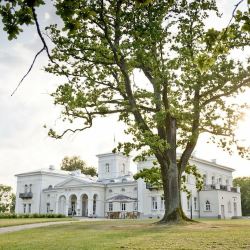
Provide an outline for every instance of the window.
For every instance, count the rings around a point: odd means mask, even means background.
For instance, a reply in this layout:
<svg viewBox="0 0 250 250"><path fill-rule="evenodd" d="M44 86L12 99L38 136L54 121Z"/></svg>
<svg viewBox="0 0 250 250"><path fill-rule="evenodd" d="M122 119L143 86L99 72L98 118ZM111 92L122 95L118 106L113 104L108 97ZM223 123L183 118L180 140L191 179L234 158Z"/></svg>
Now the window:
<svg viewBox="0 0 250 250"><path fill-rule="evenodd" d="M222 184L222 178L219 178L218 180L218 184Z"/></svg>
<svg viewBox="0 0 250 250"><path fill-rule="evenodd" d="M190 210L190 198L187 197L187 210Z"/></svg>
<svg viewBox="0 0 250 250"><path fill-rule="evenodd" d="M215 178L216 177L212 176L212 185L216 184L215 183Z"/></svg>
<svg viewBox="0 0 250 250"><path fill-rule="evenodd" d="M137 202L134 202L133 205L133 210L136 211L138 210L138 207Z"/></svg>
<svg viewBox="0 0 250 250"><path fill-rule="evenodd" d="M110 167L108 163L106 163L105 167L106 173L109 173L110 171Z"/></svg>
<svg viewBox="0 0 250 250"><path fill-rule="evenodd" d="M113 211L113 203L111 202L109 202L109 211Z"/></svg>
<svg viewBox="0 0 250 250"><path fill-rule="evenodd" d="M31 204L28 204L28 213L31 213Z"/></svg>
<svg viewBox="0 0 250 250"><path fill-rule="evenodd" d="M134 187L134 191L137 191L137 187Z"/></svg>
<svg viewBox="0 0 250 250"><path fill-rule="evenodd" d="M123 177L122 182L127 182L127 180L128 179L124 178Z"/></svg>
<svg viewBox="0 0 250 250"><path fill-rule="evenodd" d="M124 192L125 192L125 188L122 188L121 191Z"/></svg>
<svg viewBox="0 0 250 250"><path fill-rule="evenodd" d="M198 209L197 204L197 197L194 197L194 210L197 210Z"/></svg>
<svg viewBox="0 0 250 250"><path fill-rule="evenodd" d="M32 192L32 184L30 184L29 187L29 192Z"/></svg>
<svg viewBox="0 0 250 250"><path fill-rule="evenodd" d="M165 208L165 201L164 196L161 196L161 210L164 210Z"/></svg>
<svg viewBox="0 0 250 250"><path fill-rule="evenodd" d="M47 213L51 212L50 211L50 203L47 203Z"/></svg>
<svg viewBox="0 0 250 250"><path fill-rule="evenodd" d="M26 204L23 204L23 212L25 215L26 211Z"/></svg>
<svg viewBox="0 0 250 250"><path fill-rule="evenodd" d="M211 210L211 206L209 201L207 200L205 205L205 209L206 211L210 211Z"/></svg>
<svg viewBox="0 0 250 250"><path fill-rule="evenodd" d="M228 187L229 183L229 180L227 178L226 180L226 184Z"/></svg>
<svg viewBox="0 0 250 250"><path fill-rule="evenodd" d="M157 210L157 198L156 197L152 197L152 210Z"/></svg>
<svg viewBox="0 0 250 250"><path fill-rule="evenodd" d="M112 189L109 189L109 193L112 193Z"/></svg>
<svg viewBox="0 0 250 250"><path fill-rule="evenodd" d="M228 205L228 212L231 213L232 211L231 202L229 200Z"/></svg>
<svg viewBox="0 0 250 250"><path fill-rule="evenodd" d="M126 211L126 203L121 203L121 211Z"/></svg>
<svg viewBox="0 0 250 250"><path fill-rule="evenodd" d="M203 185L205 186L207 182L207 177L205 173L203 176Z"/></svg>
<svg viewBox="0 0 250 250"><path fill-rule="evenodd" d="M28 191L28 186L29 185L25 184L24 192L27 193Z"/></svg>

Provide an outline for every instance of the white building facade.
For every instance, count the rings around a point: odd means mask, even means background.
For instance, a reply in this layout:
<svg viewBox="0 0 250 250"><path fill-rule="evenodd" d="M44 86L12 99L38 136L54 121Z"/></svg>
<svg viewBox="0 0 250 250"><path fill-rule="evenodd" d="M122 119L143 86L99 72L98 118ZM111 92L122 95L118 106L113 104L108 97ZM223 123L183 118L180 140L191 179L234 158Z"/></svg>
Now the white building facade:
<svg viewBox="0 0 250 250"><path fill-rule="evenodd" d="M109 153L105 154L97 155L99 160L98 165L98 177L85 176L78 171L71 172L67 171L57 170L51 165L49 168L16 175L17 179L16 214L30 213L39 213L44 214L48 213L63 214L67 216L96 217L121 218L161 218L164 214L164 202L163 191L155 189L140 179L136 181L130 171L130 158L120 154ZM190 161L191 164L195 164L204 178L204 187L202 191L197 191L195 185L195 178L191 175L187 176L187 188L191 191L191 196L188 200L186 192L181 194L182 207L188 217L197 218L230 218L236 216L241 216L241 204L240 187L232 187L232 175L233 169L228 167L219 165L214 162L210 162L192 157ZM152 164L153 158L149 158L146 162L138 162L137 169L139 171L144 168L152 168Z"/></svg>

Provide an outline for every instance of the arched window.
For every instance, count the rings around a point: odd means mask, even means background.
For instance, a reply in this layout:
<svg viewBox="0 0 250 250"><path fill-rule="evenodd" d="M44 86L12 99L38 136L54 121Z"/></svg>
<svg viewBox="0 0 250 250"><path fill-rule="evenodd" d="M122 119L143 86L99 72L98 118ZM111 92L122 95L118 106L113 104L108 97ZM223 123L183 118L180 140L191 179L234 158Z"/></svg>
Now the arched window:
<svg viewBox="0 0 250 250"><path fill-rule="evenodd" d="M206 211L210 211L211 209L211 205L209 201L207 199L205 206Z"/></svg>

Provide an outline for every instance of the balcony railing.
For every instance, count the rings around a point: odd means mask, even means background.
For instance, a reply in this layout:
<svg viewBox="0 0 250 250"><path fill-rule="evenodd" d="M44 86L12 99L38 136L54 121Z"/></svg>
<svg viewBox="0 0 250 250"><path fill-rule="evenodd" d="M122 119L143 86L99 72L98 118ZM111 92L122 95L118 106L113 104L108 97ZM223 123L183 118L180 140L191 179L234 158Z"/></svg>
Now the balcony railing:
<svg viewBox="0 0 250 250"><path fill-rule="evenodd" d="M23 193L19 193L19 198L24 199L31 199L33 197L33 193L31 192L27 192Z"/></svg>
<svg viewBox="0 0 250 250"><path fill-rule="evenodd" d="M211 184L213 185L205 185L203 188L204 191L215 190L220 190L232 192L241 192L239 191L238 191L236 187L231 187L224 185L215 185Z"/></svg>

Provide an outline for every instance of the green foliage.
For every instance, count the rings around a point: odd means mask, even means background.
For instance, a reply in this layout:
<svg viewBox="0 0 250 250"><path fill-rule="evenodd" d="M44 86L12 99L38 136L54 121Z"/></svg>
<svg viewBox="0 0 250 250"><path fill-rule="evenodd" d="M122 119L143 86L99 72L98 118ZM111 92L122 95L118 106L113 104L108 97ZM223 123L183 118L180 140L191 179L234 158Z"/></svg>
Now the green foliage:
<svg viewBox="0 0 250 250"><path fill-rule="evenodd" d="M4 30L8 35L9 40L16 39L19 34L23 31L22 28L23 25L29 25L33 24L33 16L31 8L40 6L44 4L44 0L6 0L4 1L0 1L0 17L2 18L2 22L4 26Z"/></svg>
<svg viewBox="0 0 250 250"><path fill-rule="evenodd" d="M97 176L97 173L95 168L93 167L88 167L84 161L78 156L67 157L66 155L62 161L61 165L61 169L63 170L70 171L81 170L81 173L84 174L93 176Z"/></svg>
<svg viewBox="0 0 250 250"><path fill-rule="evenodd" d="M63 218L67 217L63 214L36 214L38 213L30 214L22 214L6 213L0 213L0 219L14 219L31 218Z"/></svg>
<svg viewBox="0 0 250 250"><path fill-rule="evenodd" d="M154 166L152 167L146 170L146 168L141 170L137 173L134 175L134 179L136 179L136 180L140 178L144 180L145 182L150 184L153 188L157 189L161 189L163 188L163 184L162 179L161 170L159 166ZM181 180L181 191L186 192L188 197L192 196L191 195L190 191L187 186L187 175L191 176L191 175L195 177L195 181L196 187L198 191L201 191L203 187L203 177L199 172L196 166L188 164L185 170L185 174L182 175Z"/></svg>
<svg viewBox="0 0 250 250"><path fill-rule="evenodd" d="M241 189L241 196L242 214L244 216L250 216L250 177L238 177L233 180L233 185L235 186L239 185Z"/></svg>
<svg viewBox="0 0 250 250"><path fill-rule="evenodd" d="M9 186L4 185L0 184L0 213L13 212L14 212L15 208L15 194L12 193L12 188Z"/></svg>

